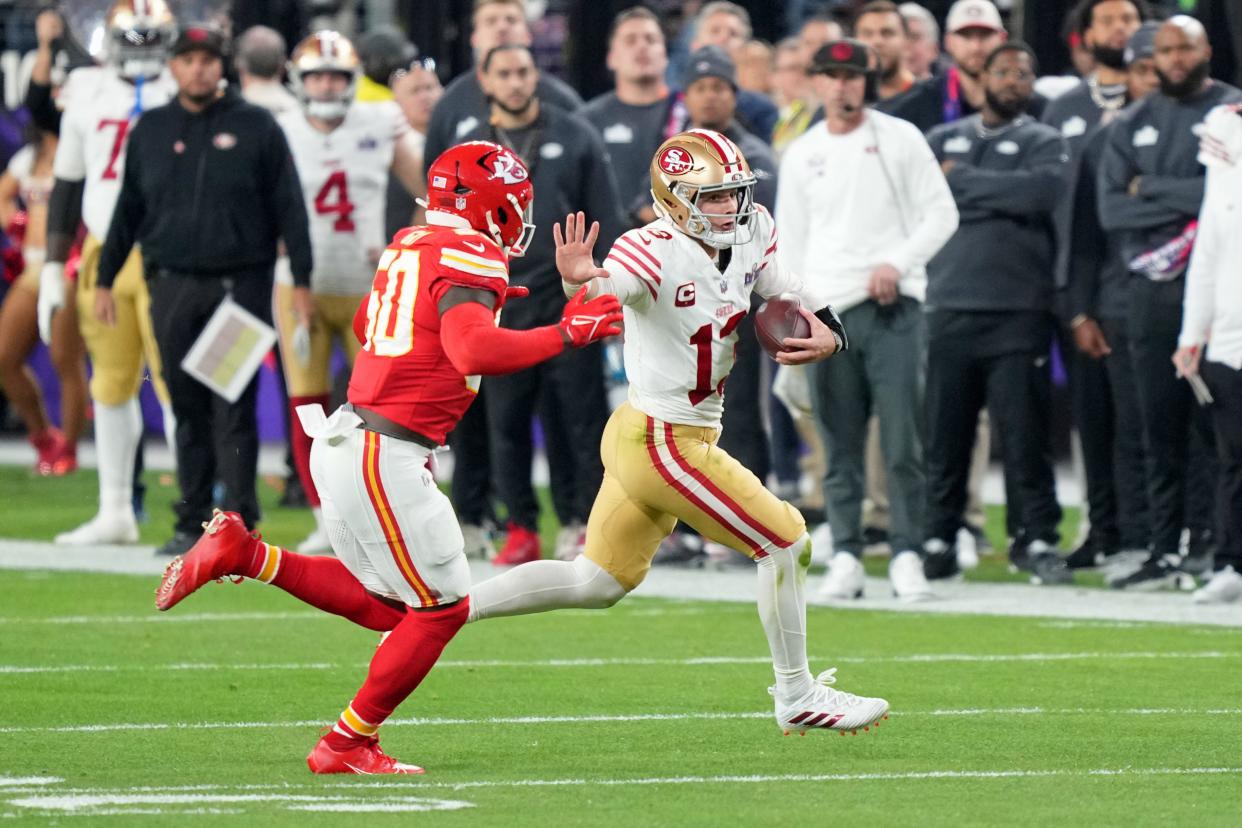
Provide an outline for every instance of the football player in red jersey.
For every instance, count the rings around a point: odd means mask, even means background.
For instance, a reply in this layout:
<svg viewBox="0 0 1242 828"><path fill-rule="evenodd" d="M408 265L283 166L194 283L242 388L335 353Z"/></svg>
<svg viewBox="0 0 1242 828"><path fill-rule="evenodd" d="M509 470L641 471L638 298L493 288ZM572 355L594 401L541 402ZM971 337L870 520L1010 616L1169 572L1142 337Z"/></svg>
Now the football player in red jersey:
<svg viewBox="0 0 1242 828"><path fill-rule="evenodd" d="M612 295L587 300L585 289L567 303L560 324L522 331L499 329L495 323L504 302L527 291L507 286L508 258L522 255L535 227L527 222L533 194L526 166L506 148L479 140L443 152L428 170L427 225L403 229L382 255L372 288L355 317L355 331L364 345L353 366L347 404L327 418L319 405L300 407L298 414L312 439L311 469L336 557L303 556L260 541L234 513L217 512L192 550L170 564L156 593L156 608L166 610L209 581L237 575L273 584L311 605L387 635L376 652L361 690L306 759L314 773L422 773L422 769L388 757L378 746L377 728L422 680L468 615L469 573L462 535L448 498L437 488L425 464L471 403L481 375L516 371L619 332L620 304Z"/></svg>

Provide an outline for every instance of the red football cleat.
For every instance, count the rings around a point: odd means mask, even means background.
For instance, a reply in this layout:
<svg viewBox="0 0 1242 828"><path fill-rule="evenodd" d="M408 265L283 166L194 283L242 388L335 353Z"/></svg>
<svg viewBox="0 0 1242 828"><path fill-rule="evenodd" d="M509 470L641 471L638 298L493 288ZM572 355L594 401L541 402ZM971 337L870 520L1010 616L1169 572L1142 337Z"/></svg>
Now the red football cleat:
<svg viewBox="0 0 1242 828"><path fill-rule="evenodd" d="M377 736L360 743L356 746L340 752L334 750L327 744L325 735L316 745L307 758L307 765L314 774L358 774L362 775L385 774L421 774L426 773L422 767L401 762L383 752L379 745Z"/></svg>
<svg viewBox="0 0 1242 828"><path fill-rule="evenodd" d="M209 581L220 580L229 575L241 575L249 564L254 542L258 541L258 535L248 530L239 514L216 509L210 522L204 524L204 533L187 554L174 559L166 569L156 593L156 608L161 611L168 610Z"/></svg>
<svg viewBox="0 0 1242 828"><path fill-rule="evenodd" d="M529 529L510 522L507 527L508 533L504 546L491 563L497 565L516 565L542 559L540 539L537 533Z"/></svg>
<svg viewBox="0 0 1242 828"><path fill-rule="evenodd" d="M62 450L54 460L51 471L52 476L63 476L71 473L77 470L78 466L76 449L76 445L65 441Z"/></svg>
<svg viewBox="0 0 1242 828"><path fill-rule="evenodd" d="M68 444L61 431L53 426L47 426L44 430L35 435L31 435L30 442L35 448L38 454L35 470L40 476L49 476L53 474L56 461L63 455Z"/></svg>

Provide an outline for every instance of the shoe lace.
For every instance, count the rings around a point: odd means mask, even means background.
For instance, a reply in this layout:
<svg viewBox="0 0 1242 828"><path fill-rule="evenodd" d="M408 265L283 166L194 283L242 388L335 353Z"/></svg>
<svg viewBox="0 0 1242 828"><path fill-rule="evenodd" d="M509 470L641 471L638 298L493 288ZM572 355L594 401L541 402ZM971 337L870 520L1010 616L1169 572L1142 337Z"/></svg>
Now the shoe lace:
<svg viewBox="0 0 1242 828"><path fill-rule="evenodd" d="M835 684L837 668L833 667L822 672L816 677L815 682L835 705L849 707L857 704L862 700L857 695L833 689L831 685Z"/></svg>

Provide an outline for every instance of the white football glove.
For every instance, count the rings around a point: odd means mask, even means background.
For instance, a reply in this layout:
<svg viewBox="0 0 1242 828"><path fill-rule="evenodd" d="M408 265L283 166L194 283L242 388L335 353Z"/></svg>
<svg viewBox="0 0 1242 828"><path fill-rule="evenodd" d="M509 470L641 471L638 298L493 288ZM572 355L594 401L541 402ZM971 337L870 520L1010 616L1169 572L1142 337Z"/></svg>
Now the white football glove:
<svg viewBox="0 0 1242 828"><path fill-rule="evenodd" d="M309 325L298 324L295 329L292 339L292 348L295 359L304 366L309 364L311 356L311 334Z"/></svg>
<svg viewBox="0 0 1242 828"><path fill-rule="evenodd" d="M41 269L37 305L37 319L40 338L46 344L50 344L52 337L52 320L55 312L65 304L65 288L64 263L48 261L43 264Z"/></svg>

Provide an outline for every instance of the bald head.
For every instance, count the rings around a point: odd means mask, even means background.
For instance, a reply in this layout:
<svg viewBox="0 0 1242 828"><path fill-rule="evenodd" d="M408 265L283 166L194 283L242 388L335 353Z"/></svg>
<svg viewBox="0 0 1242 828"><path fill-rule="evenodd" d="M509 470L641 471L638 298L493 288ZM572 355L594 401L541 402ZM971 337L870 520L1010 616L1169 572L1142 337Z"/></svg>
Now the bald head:
<svg viewBox="0 0 1242 828"><path fill-rule="evenodd" d="M1205 29L1199 21L1189 16L1177 15L1164 22L1156 32L1154 40L1154 62L1162 93L1179 101L1195 97L1210 83L1209 77L1211 52Z"/></svg>
<svg viewBox="0 0 1242 828"><path fill-rule="evenodd" d="M238 71L262 79L275 79L279 77L284 66L286 58L286 44L284 38L273 29L263 26L255 26L246 30L237 41L235 64Z"/></svg>

